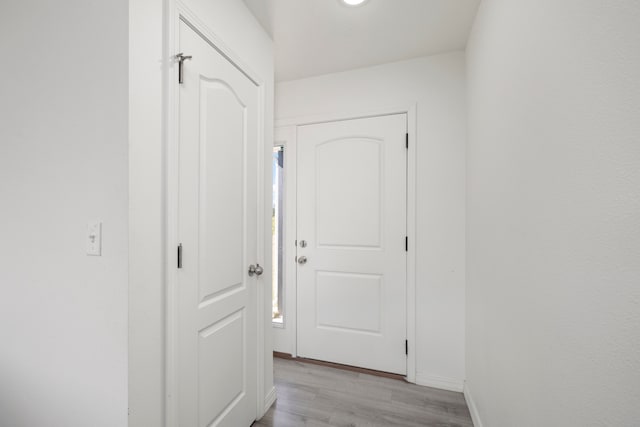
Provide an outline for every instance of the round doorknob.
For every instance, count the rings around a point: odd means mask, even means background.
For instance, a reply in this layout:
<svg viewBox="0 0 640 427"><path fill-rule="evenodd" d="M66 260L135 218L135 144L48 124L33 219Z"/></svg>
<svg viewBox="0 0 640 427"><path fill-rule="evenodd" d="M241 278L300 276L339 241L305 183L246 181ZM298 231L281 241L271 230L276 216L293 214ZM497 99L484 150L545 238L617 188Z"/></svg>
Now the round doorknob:
<svg viewBox="0 0 640 427"><path fill-rule="evenodd" d="M263 274L263 268L258 264L254 265L250 265L248 270L248 274L251 278L254 274L257 276L259 276Z"/></svg>
<svg viewBox="0 0 640 427"><path fill-rule="evenodd" d="M302 265L305 264L306 264L307 260L306 256L300 256L298 259L298 263Z"/></svg>

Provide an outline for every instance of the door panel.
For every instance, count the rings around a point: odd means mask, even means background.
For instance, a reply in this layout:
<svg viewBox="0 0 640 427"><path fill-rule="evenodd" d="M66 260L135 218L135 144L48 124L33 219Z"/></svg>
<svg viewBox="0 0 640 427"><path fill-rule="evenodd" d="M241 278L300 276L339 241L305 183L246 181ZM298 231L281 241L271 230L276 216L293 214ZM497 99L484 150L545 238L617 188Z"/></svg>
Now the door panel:
<svg viewBox="0 0 640 427"><path fill-rule="evenodd" d="M298 127L298 241L307 243L297 247L298 260L307 259L306 263L299 263L297 269L298 317L298 356L306 357L401 374L406 374L406 254L405 247L406 225L406 115L401 114L304 126Z"/></svg>
<svg viewBox="0 0 640 427"><path fill-rule="evenodd" d="M334 328L338 330L380 334L382 323L382 276L380 275L333 272L316 272L316 298L317 324L319 328ZM354 310L354 306L360 309Z"/></svg>
<svg viewBox="0 0 640 427"><path fill-rule="evenodd" d="M245 132L245 109L228 86L219 81L202 80L200 87L201 112L200 167L200 199L201 203L199 221L200 245L200 290L201 304L223 292L228 292L242 286L245 273L242 253L243 249L243 230L244 159L246 148L243 136ZM220 201L224 201L224 207L220 206Z"/></svg>
<svg viewBox="0 0 640 427"><path fill-rule="evenodd" d="M383 189L382 141L374 139L356 138L342 138L320 144L315 147L316 167L316 234L316 241L318 246L323 248L340 247L380 248L381 242L382 207ZM354 165L358 165L357 174L353 173ZM361 218L353 222L352 218ZM349 216L343 213L349 211Z"/></svg>
<svg viewBox="0 0 640 427"><path fill-rule="evenodd" d="M257 258L256 232L257 214L258 88L241 72L186 23L180 21L180 50L193 58L184 64L184 80L180 86L179 179L178 238L183 246L183 268L178 270L176 342L176 375L178 394L178 418L180 426L249 426L255 419L257 406L256 349L256 279L248 276L247 269Z"/></svg>
<svg viewBox="0 0 640 427"><path fill-rule="evenodd" d="M245 369L228 369L236 364L235 359L240 355L244 354L243 343L246 339L244 323L245 318L243 309L226 317L199 332L199 371L202 376L199 380L199 418L205 422L200 425L209 425L208 420L218 420L225 410L232 409L237 406L238 400L244 397ZM223 348L227 351L219 351Z"/></svg>

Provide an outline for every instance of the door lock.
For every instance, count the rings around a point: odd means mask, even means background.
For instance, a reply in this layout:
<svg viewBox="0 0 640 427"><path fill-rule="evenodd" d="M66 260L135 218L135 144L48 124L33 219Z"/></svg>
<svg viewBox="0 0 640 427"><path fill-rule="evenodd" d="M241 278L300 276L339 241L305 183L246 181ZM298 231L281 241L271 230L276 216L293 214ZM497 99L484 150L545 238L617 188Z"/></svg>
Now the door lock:
<svg viewBox="0 0 640 427"><path fill-rule="evenodd" d="M258 264L257 263L254 267L253 263L251 266L250 264L248 271L248 275L251 277L255 275L257 276L261 276L263 273L263 267L262 267Z"/></svg>
<svg viewBox="0 0 640 427"><path fill-rule="evenodd" d="M302 265L306 264L307 262L307 257L305 256L302 256L298 257L298 263Z"/></svg>

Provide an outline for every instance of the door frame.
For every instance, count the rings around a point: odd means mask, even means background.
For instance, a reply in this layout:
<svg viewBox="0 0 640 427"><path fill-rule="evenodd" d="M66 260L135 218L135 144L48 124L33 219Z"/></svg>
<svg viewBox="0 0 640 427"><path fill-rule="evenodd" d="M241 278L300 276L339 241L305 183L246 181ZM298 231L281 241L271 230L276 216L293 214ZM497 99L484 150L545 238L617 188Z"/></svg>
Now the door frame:
<svg viewBox="0 0 640 427"><path fill-rule="evenodd" d="M164 348L165 378L165 426L169 427L178 426L177 390L175 352L177 311L176 300L178 279L176 265L176 249L178 245L178 231L179 117L179 98L178 67L174 57L178 53L179 41L179 21L184 21L216 50L251 80L258 87L258 122L257 223L257 263L264 266L265 274L261 277L256 289L257 328L256 341L257 345L256 420L264 415L275 399L275 391L271 390L265 397L265 314L266 288L270 289L270 263L266 262L265 244L267 231L264 219L267 211L265 206L266 196L265 188L266 176L270 174L265 164L265 81L255 72L193 11L179 0L166 0L168 9L165 36L164 58L168 61L164 82L166 93L166 118L165 131L168 136L165 149L166 182L165 205L165 292L165 344Z"/></svg>
<svg viewBox="0 0 640 427"><path fill-rule="evenodd" d="M416 382L416 305L416 226L417 216L416 212L417 150L417 102L404 105L385 106L365 111L351 111L277 119L275 123L275 132L282 132L282 139L274 138L274 145L284 145L290 154L285 153L285 183L286 205L285 214L292 218L285 220L285 236L287 236L285 246L285 295L294 294L285 299L285 316L297 315L297 289L296 266L287 254L295 253L294 240L297 233L297 178L296 174L297 130L299 126L399 114L407 114L407 131L409 135L409 145L407 153L407 234L409 237L407 259L407 291L406 316L408 348L406 380L411 383ZM288 331L288 339L293 357L297 357L297 319L289 319L285 318L285 327Z"/></svg>

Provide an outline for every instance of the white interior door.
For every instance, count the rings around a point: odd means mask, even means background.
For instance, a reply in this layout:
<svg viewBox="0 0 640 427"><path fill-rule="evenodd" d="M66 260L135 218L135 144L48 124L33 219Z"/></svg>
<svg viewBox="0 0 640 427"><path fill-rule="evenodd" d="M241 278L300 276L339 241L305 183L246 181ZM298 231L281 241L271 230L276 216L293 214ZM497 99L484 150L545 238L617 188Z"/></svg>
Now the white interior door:
<svg viewBox="0 0 640 427"><path fill-rule="evenodd" d="M179 179L178 238L182 245L182 267L178 271L177 295L176 356L177 410L178 425L185 427L202 426L248 427L255 420L257 407L256 276L248 276L248 266L257 260L256 232L257 222L258 89L249 79L188 25L180 21L180 51L193 58L184 64L183 84L179 85Z"/></svg>
<svg viewBox="0 0 640 427"><path fill-rule="evenodd" d="M298 128L297 263L298 323L297 352L299 356L406 375L405 341L406 337L406 139L407 119L405 114L392 115L302 126Z"/></svg>

